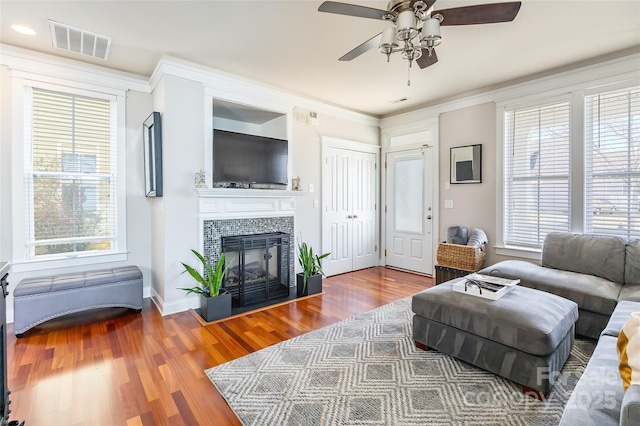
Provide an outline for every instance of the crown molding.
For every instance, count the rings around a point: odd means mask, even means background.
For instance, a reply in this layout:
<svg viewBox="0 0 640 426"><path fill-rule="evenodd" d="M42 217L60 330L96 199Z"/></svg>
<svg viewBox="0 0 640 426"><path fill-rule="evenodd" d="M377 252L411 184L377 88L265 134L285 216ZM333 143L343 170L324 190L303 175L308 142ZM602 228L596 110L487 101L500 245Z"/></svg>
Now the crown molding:
<svg viewBox="0 0 640 426"><path fill-rule="evenodd" d="M94 85L123 90L133 90L150 94L164 75L171 75L199 82L206 88L216 93L224 94L224 98L231 99L239 97L267 100L271 103L279 105L281 109L292 110L295 106L367 125L379 127L381 122L379 118L297 95L284 90L197 64L168 56L161 58L151 76L147 77L110 69L106 67L60 57L4 44L0 44L0 65L7 66L10 70Z"/></svg>
<svg viewBox="0 0 640 426"><path fill-rule="evenodd" d="M3 44L0 44L0 65L6 66L11 70L68 80L99 86L124 90L133 90L145 93L151 93L151 91L147 77L110 69L104 67L42 53Z"/></svg>
<svg viewBox="0 0 640 426"><path fill-rule="evenodd" d="M377 117L353 111L319 101L307 98L288 92L283 89L271 86L252 80L183 60L168 56L163 56L156 67L150 78L150 87L153 91L164 75L170 75L202 83L206 90L214 95L218 94L224 98L231 100L238 97L266 100L285 109L291 110L295 107L300 107L309 110L334 116L367 125L379 127L381 120Z"/></svg>
<svg viewBox="0 0 640 426"><path fill-rule="evenodd" d="M501 103L515 103L536 97L540 98L569 93L576 90L592 88L622 81L639 81L640 54L633 54L627 56L542 77L525 82L478 94L470 95L412 111L387 117L381 118L381 128L384 130L395 127L409 125L421 120L436 117L440 114L447 112L490 102Z"/></svg>

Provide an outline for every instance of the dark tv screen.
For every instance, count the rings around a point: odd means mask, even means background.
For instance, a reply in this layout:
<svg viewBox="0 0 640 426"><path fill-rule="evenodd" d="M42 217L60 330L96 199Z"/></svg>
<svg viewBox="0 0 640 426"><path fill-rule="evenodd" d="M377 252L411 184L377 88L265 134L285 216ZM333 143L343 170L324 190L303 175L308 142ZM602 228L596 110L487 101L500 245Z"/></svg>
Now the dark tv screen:
<svg viewBox="0 0 640 426"><path fill-rule="evenodd" d="M218 183L240 183L277 184L288 185L287 175L288 141L284 140L214 129L213 146L213 182Z"/></svg>

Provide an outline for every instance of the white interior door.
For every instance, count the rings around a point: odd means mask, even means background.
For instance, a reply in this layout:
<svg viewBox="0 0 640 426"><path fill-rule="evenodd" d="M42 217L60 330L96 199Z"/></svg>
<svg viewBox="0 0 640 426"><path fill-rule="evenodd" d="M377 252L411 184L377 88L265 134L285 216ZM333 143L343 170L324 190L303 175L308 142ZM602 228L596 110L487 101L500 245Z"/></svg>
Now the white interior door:
<svg viewBox="0 0 640 426"><path fill-rule="evenodd" d="M351 159L351 181L350 190L352 225L353 232L352 241L352 257L353 261L352 270L359 270L377 265L376 252L376 217L377 213L376 206L376 155L372 153L352 152Z"/></svg>
<svg viewBox="0 0 640 426"><path fill-rule="evenodd" d="M349 189L351 185L350 181L351 175L349 171L350 165L350 151L341 150L336 148L326 148L322 169L323 214L322 251L331 253L323 262L323 272L327 275L333 275L351 271L352 267L351 249L352 243L352 230L353 222L351 216L351 205Z"/></svg>
<svg viewBox="0 0 640 426"><path fill-rule="evenodd" d="M386 210L386 265L431 275L433 270L433 225L432 190L431 173L426 172L431 169L433 158L432 149L416 149L408 151L387 153Z"/></svg>
<svg viewBox="0 0 640 426"><path fill-rule="evenodd" d="M376 154L330 147L324 149L322 177L323 183L323 215L322 252L329 252L330 256L323 261L323 270L326 275L334 275L377 265L377 228Z"/></svg>

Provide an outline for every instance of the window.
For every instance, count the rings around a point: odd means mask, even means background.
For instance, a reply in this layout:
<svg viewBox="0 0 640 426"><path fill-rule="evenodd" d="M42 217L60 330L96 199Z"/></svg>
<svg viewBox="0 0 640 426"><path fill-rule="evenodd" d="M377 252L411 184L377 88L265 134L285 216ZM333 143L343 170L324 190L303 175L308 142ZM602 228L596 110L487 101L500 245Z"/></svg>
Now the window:
<svg viewBox="0 0 640 426"><path fill-rule="evenodd" d="M581 91L576 91L565 99L530 104L526 107L504 107L503 114L503 244L505 248L540 249L548 232L581 232L619 236L626 238L640 238L640 87L616 89L586 95Z"/></svg>
<svg viewBox="0 0 640 426"><path fill-rule="evenodd" d="M570 231L570 198L571 194L570 173L570 101L564 101L543 106L514 110L505 112L504 180L505 190L505 241L507 245L526 247L540 247L547 233L555 231Z"/></svg>
<svg viewBox="0 0 640 426"><path fill-rule="evenodd" d="M586 231L590 233L608 234L628 238L640 238L640 89L617 91L593 95L585 98L586 186L585 197L585 205Z"/></svg>
<svg viewBox="0 0 640 426"><path fill-rule="evenodd" d="M117 249L118 233L118 215L116 191L117 157L116 100L65 93L33 87L26 90L25 174L26 260L83 254L112 252Z"/></svg>

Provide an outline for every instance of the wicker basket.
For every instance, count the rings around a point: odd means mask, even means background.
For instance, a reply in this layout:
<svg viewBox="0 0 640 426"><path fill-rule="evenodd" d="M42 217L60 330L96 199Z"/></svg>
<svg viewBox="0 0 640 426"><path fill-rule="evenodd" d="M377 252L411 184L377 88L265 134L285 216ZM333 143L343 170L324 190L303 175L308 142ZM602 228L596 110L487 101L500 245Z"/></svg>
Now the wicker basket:
<svg viewBox="0 0 640 426"><path fill-rule="evenodd" d="M440 241L437 252L437 262L439 265L473 272L477 271L483 267L486 259L486 248L484 244L480 247L454 244L450 244Z"/></svg>

